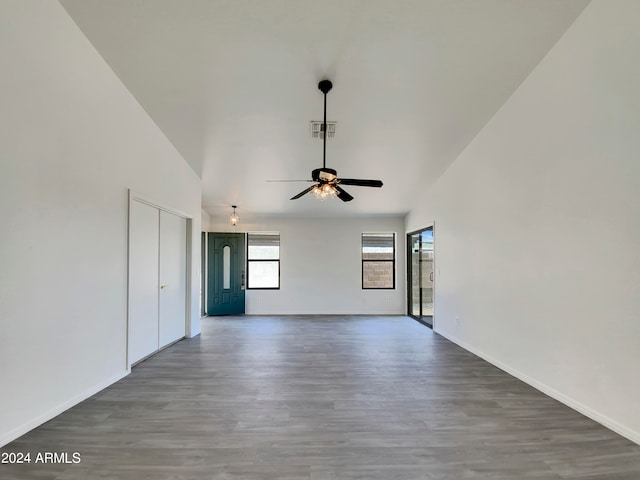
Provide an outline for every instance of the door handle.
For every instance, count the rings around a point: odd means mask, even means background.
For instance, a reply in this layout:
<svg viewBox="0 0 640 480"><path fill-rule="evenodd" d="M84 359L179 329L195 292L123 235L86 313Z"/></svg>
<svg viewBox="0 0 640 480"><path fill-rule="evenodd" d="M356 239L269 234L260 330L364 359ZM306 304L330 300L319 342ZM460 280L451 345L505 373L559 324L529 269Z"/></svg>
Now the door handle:
<svg viewBox="0 0 640 480"><path fill-rule="evenodd" d="M241 275L241 290L245 290L245 272L246 271L242 270Z"/></svg>
<svg viewBox="0 0 640 480"><path fill-rule="evenodd" d="M160 287L160 289L163 289L169 285L165 284L161 284Z"/></svg>
<svg viewBox="0 0 640 480"><path fill-rule="evenodd" d="M431 271L430 274L430 281L434 282L433 281L433 271Z"/></svg>

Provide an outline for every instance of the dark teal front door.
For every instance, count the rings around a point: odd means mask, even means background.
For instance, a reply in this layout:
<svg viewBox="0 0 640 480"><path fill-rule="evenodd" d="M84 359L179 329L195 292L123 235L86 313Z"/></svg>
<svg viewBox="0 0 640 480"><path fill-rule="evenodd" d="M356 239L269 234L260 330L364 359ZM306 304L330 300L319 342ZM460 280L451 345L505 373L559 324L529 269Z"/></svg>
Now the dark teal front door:
<svg viewBox="0 0 640 480"><path fill-rule="evenodd" d="M208 233L208 268L207 315L240 315L245 313L245 235L229 233Z"/></svg>

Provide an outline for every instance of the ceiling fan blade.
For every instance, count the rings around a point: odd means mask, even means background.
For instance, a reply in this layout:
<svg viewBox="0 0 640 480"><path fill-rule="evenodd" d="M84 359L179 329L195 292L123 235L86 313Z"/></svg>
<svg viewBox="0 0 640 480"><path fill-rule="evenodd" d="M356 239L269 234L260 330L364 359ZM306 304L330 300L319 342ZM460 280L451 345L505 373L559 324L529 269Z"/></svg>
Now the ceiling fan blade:
<svg viewBox="0 0 640 480"><path fill-rule="evenodd" d="M338 191L337 197L343 201L343 202L347 202L352 200L355 198L352 196L339 186L334 184L334 188Z"/></svg>
<svg viewBox="0 0 640 480"><path fill-rule="evenodd" d="M293 197L289 200L294 200L299 198L311 191L316 186L314 185L310 187L309 187Z"/></svg>
<svg viewBox="0 0 640 480"><path fill-rule="evenodd" d="M280 183L281 182L313 182L313 180L266 180L266 182L274 183L276 182Z"/></svg>
<svg viewBox="0 0 640 480"><path fill-rule="evenodd" d="M344 179L340 178L337 183L344 185L362 186L371 187L382 187L384 183L380 180L376 180L354 179Z"/></svg>

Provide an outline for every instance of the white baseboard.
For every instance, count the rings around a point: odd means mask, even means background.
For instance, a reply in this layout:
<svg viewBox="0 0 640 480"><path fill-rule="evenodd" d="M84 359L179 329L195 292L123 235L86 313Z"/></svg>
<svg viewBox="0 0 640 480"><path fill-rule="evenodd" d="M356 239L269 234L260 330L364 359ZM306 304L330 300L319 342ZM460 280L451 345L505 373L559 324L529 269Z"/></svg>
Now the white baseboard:
<svg viewBox="0 0 640 480"><path fill-rule="evenodd" d="M128 375L131 371L125 371L108 379L92 387L77 395L37 417L8 432L0 434L0 448L13 441L37 427L50 420L72 407L85 400Z"/></svg>
<svg viewBox="0 0 640 480"><path fill-rule="evenodd" d="M531 386L549 396L613 431L630 440L640 445L640 433L629 428L574 399L502 362L487 354L471 346L449 334L434 329L435 332L461 347Z"/></svg>

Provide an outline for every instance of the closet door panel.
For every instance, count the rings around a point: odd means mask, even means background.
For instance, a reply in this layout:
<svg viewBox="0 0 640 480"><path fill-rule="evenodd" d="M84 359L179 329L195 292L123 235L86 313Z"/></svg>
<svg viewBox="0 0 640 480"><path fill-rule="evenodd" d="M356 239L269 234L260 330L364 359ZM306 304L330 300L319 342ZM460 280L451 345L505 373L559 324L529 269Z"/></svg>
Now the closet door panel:
<svg viewBox="0 0 640 480"><path fill-rule="evenodd" d="M159 300L159 349L184 337L185 331L186 283L186 219L166 212L160 211L160 250L159 277L160 281Z"/></svg>
<svg viewBox="0 0 640 480"><path fill-rule="evenodd" d="M132 201L130 212L130 242L129 261L130 265L129 290L129 364L134 363L158 350L158 312L159 305L158 288L159 228L159 210L150 206L137 201Z"/></svg>

